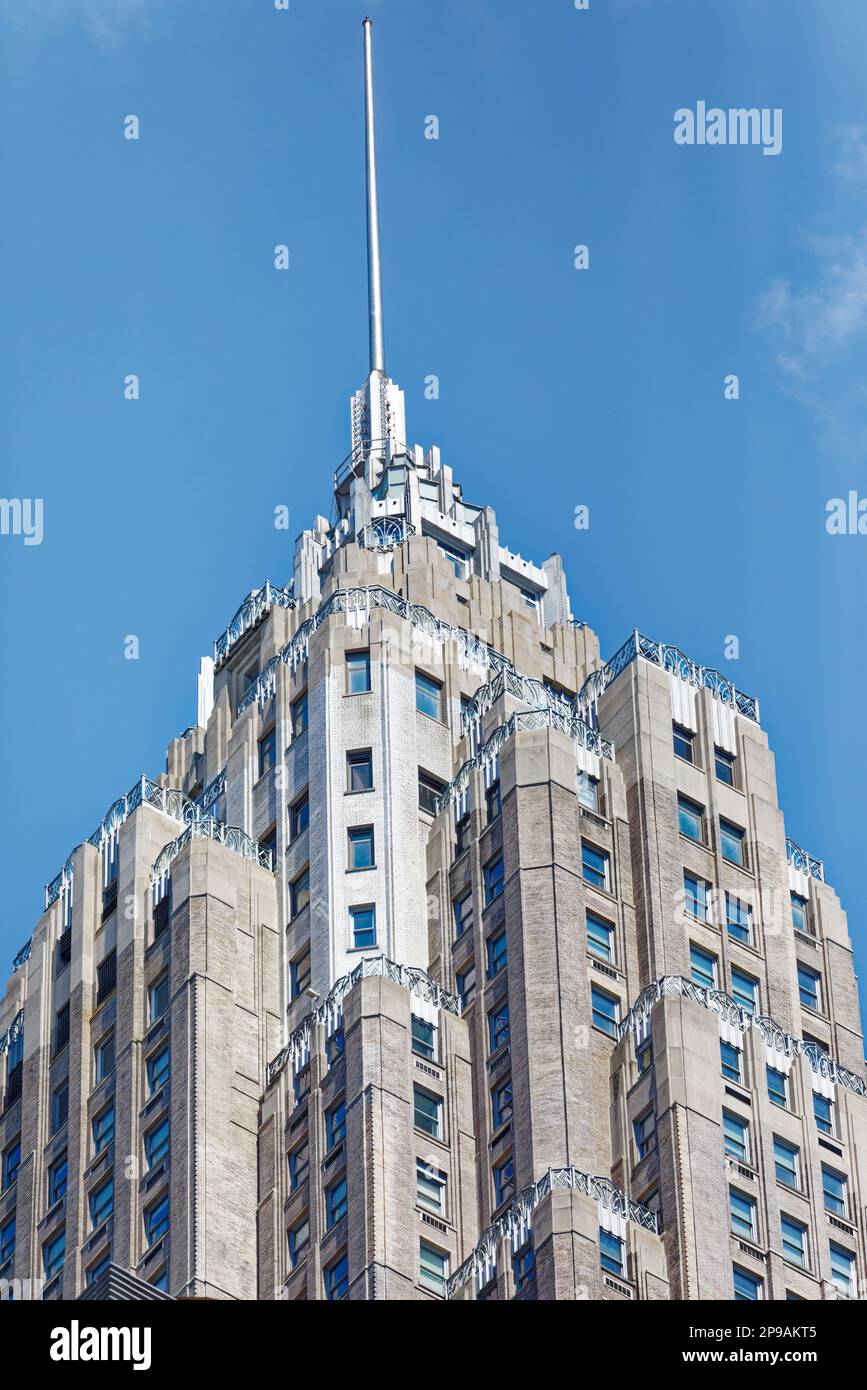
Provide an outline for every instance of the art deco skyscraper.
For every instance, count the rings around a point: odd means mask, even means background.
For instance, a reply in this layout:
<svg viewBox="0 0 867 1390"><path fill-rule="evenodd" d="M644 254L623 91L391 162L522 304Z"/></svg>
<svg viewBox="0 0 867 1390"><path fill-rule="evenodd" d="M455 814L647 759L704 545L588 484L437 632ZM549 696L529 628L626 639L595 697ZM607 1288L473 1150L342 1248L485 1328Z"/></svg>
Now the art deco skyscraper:
<svg viewBox="0 0 867 1390"><path fill-rule="evenodd" d="M364 21L371 369L351 405L351 451L334 476L332 510L298 538L292 582L251 591L201 667L198 722L169 744L166 774L131 787L45 888L45 910L15 964L0 1010L0 1276L6 1296L255 1299L820 1299L855 1296L864 1265L865 1074L855 975L845 917L821 863L788 838L757 700L676 648L634 631L607 662L591 628L573 617L560 557L536 565L502 543L493 507L468 501L437 449L407 445L403 394L385 370L370 22Z"/></svg>

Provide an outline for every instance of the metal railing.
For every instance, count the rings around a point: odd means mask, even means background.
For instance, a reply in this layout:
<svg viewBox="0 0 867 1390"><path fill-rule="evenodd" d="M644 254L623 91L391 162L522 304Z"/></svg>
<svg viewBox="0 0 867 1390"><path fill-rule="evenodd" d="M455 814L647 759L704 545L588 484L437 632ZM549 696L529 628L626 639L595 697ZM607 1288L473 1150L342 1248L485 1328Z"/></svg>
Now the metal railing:
<svg viewBox="0 0 867 1390"><path fill-rule="evenodd" d="M23 1029L24 1015L23 1010L20 1010L6 1030L0 1034L0 1055L4 1054L20 1035Z"/></svg>
<svg viewBox="0 0 867 1390"><path fill-rule="evenodd" d="M415 534L415 526L399 517L377 519L363 528L358 534L358 543L361 548L384 554L391 552L402 545Z"/></svg>
<svg viewBox="0 0 867 1390"><path fill-rule="evenodd" d="M604 692L631 663L640 658L676 674L696 688L707 688L716 699L729 706L736 712L758 723L759 711L757 699L740 691L716 670L699 665L674 646L658 642L642 634L637 629L606 664L590 675L576 698L577 712L587 715Z"/></svg>
<svg viewBox="0 0 867 1390"><path fill-rule="evenodd" d="M232 649L273 607L293 608L298 604L290 588L281 588L266 581L262 588L252 590L241 604L225 630L214 642L214 656L215 670L220 668L228 657Z"/></svg>
<svg viewBox="0 0 867 1390"><path fill-rule="evenodd" d="M810 855L794 842L791 838L786 837L786 851L787 861L791 866L821 882L825 882L824 865L823 861Z"/></svg>
<svg viewBox="0 0 867 1390"><path fill-rule="evenodd" d="M12 968L13 973L17 972L26 962L29 958L32 951L33 940L32 936L18 952L13 959Z"/></svg>
<svg viewBox="0 0 867 1390"><path fill-rule="evenodd" d="M181 835L164 847L154 864L151 875L152 885L168 873L171 864L185 846L195 839L209 839L223 845L251 861L269 870L273 870L273 855L271 850L263 848L260 843L238 827L228 826L212 817L197 817L190 821Z"/></svg>

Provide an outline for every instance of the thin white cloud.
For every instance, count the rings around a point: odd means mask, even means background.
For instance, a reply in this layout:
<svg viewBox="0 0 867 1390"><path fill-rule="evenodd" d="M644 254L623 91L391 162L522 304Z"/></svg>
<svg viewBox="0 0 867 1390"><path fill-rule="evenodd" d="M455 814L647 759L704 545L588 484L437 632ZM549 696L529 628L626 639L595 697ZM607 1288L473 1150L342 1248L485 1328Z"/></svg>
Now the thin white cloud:
<svg viewBox="0 0 867 1390"><path fill-rule="evenodd" d="M835 166L835 172L844 178L867 184L867 129L862 126L852 126L843 129L840 133L842 148L842 158Z"/></svg>
<svg viewBox="0 0 867 1390"><path fill-rule="evenodd" d="M163 0L0 0L0 14L4 19L31 27L50 28L65 24L78 24L96 43L113 45L123 41L132 29L148 22L156 8L161 7Z"/></svg>

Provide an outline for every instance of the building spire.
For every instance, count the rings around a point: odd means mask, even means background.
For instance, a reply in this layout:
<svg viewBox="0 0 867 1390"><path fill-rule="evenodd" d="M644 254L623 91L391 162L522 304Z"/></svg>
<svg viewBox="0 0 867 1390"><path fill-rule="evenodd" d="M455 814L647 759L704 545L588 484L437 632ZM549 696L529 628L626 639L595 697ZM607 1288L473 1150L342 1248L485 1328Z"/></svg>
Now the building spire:
<svg viewBox="0 0 867 1390"><path fill-rule="evenodd" d="M370 357L370 371L385 374L379 224L376 160L372 46L372 20L366 17L363 22L364 38L367 211Z"/></svg>

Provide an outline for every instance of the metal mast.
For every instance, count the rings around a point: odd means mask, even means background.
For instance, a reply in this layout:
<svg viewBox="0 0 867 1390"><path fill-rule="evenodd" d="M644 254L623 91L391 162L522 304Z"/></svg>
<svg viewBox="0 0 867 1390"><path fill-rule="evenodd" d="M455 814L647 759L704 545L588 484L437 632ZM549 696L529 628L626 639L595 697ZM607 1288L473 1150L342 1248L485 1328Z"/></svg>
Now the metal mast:
<svg viewBox="0 0 867 1390"><path fill-rule="evenodd" d="M377 185L372 48L372 20L366 17L363 22L364 41L367 202L370 363L370 371L385 374L378 198Z"/></svg>

